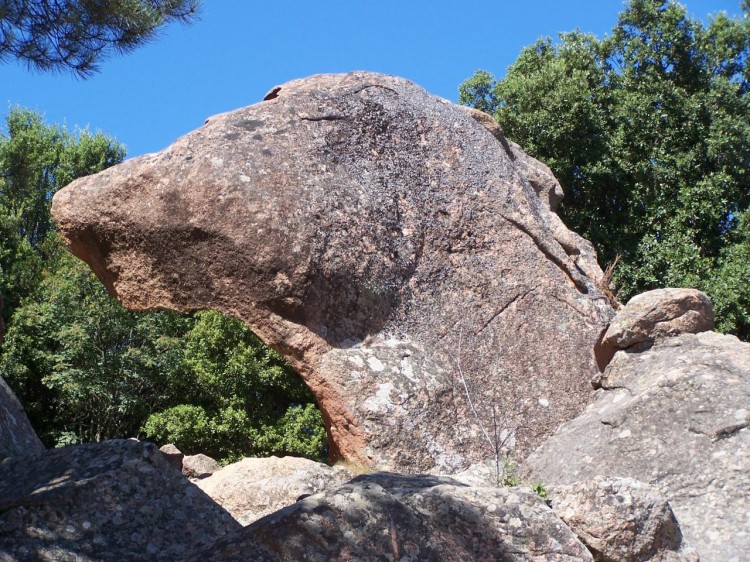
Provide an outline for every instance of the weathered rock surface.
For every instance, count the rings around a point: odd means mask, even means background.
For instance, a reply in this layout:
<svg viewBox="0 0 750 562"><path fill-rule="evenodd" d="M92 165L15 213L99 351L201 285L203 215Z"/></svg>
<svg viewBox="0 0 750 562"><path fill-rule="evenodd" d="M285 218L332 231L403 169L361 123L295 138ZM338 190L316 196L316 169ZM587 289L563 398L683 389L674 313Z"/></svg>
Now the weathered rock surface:
<svg viewBox="0 0 750 562"><path fill-rule="evenodd" d="M242 525L247 525L267 515L294 503L303 495L311 495L340 486L354 477L352 472L342 467L333 467L306 459L293 457L247 458L227 466L195 484L224 508Z"/></svg>
<svg viewBox="0 0 750 562"><path fill-rule="evenodd" d="M603 343L619 349L627 349L636 346L648 346L661 339L687 333L697 333L714 330L714 310L712 302L706 294L698 290L685 288L664 288L650 291L634 296L613 319L603 338Z"/></svg>
<svg viewBox="0 0 750 562"><path fill-rule="evenodd" d="M242 319L266 342L285 356L315 393L329 431L331 456L398 471L452 473L494 455L495 434L523 458L562 422L578 415L591 398L590 378L597 370L591 350L613 313L596 284L601 274L589 244L568 231L536 194L521 166L495 137L463 111L403 79L367 73L316 76L277 87L261 103L209 119L205 125L158 154L145 155L76 182L56 194L52 212L73 252L88 262L113 295L131 309L216 309Z"/></svg>
<svg viewBox="0 0 750 562"><path fill-rule="evenodd" d="M595 562L644 562L651 561L674 562L698 562L698 556L695 550L684 544L681 530L668 501L656 488L633 479L598 477L592 480L565 486L553 487L548 491L553 511L564 521L593 554Z"/></svg>
<svg viewBox="0 0 750 562"><path fill-rule="evenodd" d="M185 456L174 444L166 444L159 449L164 455L170 465L178 471L182 473L183 465L183 460Z"/></svg>
<svg viewBox="0 0 750 562"><path fill-rule="evenodd" d="M187 455L182 458L182 472L187 478L198 479L202 479L210 476L221 469L221 465L214 459L201 453L194 455Z"/></svg>
<svg viewBox="0 0 750 562"><path fill-rule="evenodd" d="M26 561L53 560L63 562L85 560L107 561L180 560L228 533L242 528L230 515L170 466L165 458L154 445L133 440L117 440L108 442L54 449L32 456L5 459L0 465L0 560Z"/></svg>
<svg viewBox="0 0 750 562"><path fill-rule="evenodd" d="M511 562L516 561L579 561L593 560L589 552L538 496L529 491L504 488L470 488L448 478L380 473L358 477L337 489L306 498L247 527L242 531L226 537L193 557L193 561L259 561L304 560L326 562L337 560L375 561L380 560L448 562L478 560Z"/></svg>
<svg viewBox="0 0 750 562"><path fill-rule="evenodd" d="M44 451L44 447L32 427L26 414L17 398L5 381L0 375L0 460L7 457L21 456L38 453Z"/></svg>
<svg viewBox="0 0 750 562"><path fill-rule="evenodd" d="M569 484L596 476L633 478L654 485L668 498L688 543L696 548L703 561L724 562L745 560L750 549L750 477L750 344L740 342L735 337L704 332L697 334L685 334L659 342L643 353L619 351L604 373L596 399L583 415L565 424L544 444L527 459L526 468L531 477L549 484Z"/></svg>

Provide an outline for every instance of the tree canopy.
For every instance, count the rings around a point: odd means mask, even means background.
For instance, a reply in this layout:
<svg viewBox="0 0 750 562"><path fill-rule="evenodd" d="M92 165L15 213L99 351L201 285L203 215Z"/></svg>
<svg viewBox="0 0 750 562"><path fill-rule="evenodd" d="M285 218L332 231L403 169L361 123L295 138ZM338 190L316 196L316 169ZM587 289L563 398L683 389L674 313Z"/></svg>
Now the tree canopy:
<svg viewBox="0 0 750 562"><path fill-rule="evenodd" d="M576 31L560 34L558 42L546 38L523 50L504 78L497 80L487 71L479 71L460 86L460 102L493 114L509 137L552 168L567 194L559 211L569 226L594 242L603 263L611 263L619 253L622 258L613 278L623 299L649 289L667 286L690 286L705 290L715 302L719 330L750 338L750 64L750 1L743 2L744 19L718 14L705 25L689 17L683 5L667 0L632 0L626 7L611 35L602 39Z"/></svg>
<svg viewBox="0 0 750 562"><path fill-rule="evenodd" d="M161 28L173 21L187 22L195 18L200 5L198 0L65 0L58 1L37 0L0 0L0 60L18 59L33 68L44 70L71 70L83 77L96 71L98 63L112 52L128 52L154 38Z"/></svg>

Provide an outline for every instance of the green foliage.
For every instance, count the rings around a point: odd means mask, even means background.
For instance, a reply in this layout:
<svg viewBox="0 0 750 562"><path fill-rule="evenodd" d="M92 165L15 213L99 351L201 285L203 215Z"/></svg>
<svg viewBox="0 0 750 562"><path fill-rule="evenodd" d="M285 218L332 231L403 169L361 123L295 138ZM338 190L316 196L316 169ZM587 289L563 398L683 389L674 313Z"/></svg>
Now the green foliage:
<svg viewBox="0 0 750 562"><path fill-rule="evenodd" d="M154 38L159 30L172 21L189 21L193 19L200 5L197 0L111 0L104 2L65 0L52 2L36 0L0 0L0 60L17 59L36 69L45 70L69 69L81 76L86 76L97 70L97 63L111 51L128 52Z"/></svg>
<svg viewBox="0 0 750 562"><path fill-rule="evenodd" d="M502 465L499 476L499 485L506 487L513 487L521 484L521 479L518 473L518 467L513 462L506 460Z"/></svg>
<svg viewBox="0 0 750 562"><path fill-rule="evenodd" d="M38 287L18 308L12 318L0 357L0 371L25 405L32 422L48 445L92 441L136 435L143 420L156 408L166 401L173 390L170 383L180 380L182 348L181 337L190 321L173 314L136 315L125 310L107 294L103 287L83 264L65 251L59 238L52 238L45 245L48 258Z"/></svg>
<svg viewBox="0 0 750 562"><path fill-rule="evenodd" d="M185 363L192 377L192 387L189 394L191 406L185 404L150 416L144 427L145 434L160 443L173 442L184 452L202 452L226 459L244 456L262 456L272 454L290 454L320 459L325 455L326 438L320 413L314 405L314 398L309 390L278 354L263 345L244 324L214 312L201 312L195 315L195 325L185 338ZM193 417L202 421L200 431L183 427L184 424L194 425Z"/></svg>
<svg viewBox="0 0 750 562"><path fill-rule="evenodd" d="M0 373L19 397L44 443L51 446L146 434L161 443L173 441L187 452L202 452L223 460L249 455L289 454L320 458L325 455L327 443L321 417L310 391L277 354L263 345L241 322L207 311L189 317L167 312L140 314L128 312L112 298L85 265L67 252L48 215L52 194L77 177L93 173L122 160L124 149L103 135L81 132L71 135L61 128L48 126L33 112L17 109L8 116L8 134L0 137L0 293L6 295L4 315L8 327L0 352Z"/></svg>
<svg viewBox="0 0 750 562"><path fill-rule="evenodd" d="M549 499L549 495L548 491L544 485L540 482L536 482L531 485L531 489L543 500L548 501Z"/></svg>
<svg viewBox="0 0 750 562"><path fill-rule="evenodd" d="M201 406L189 405L179 405L151 415L146 422L144 429L145 434L157 442L162 444L173 443L179 450L188 454L195 454L200 452L213 451L218 444L213 433L214 428L205 411Z"/></svg>
<svg viewBox="0 0 750 562"><path fill-rule="evenodd" d="M42 246L52 228L49 210L53 194L72 180L95 172L121 161L125 154L124 147L100 133L92 134L85 130L69 133L61 127L46 125L38 113L15 107L8 114L4 133L0 132L0 292L5 307L1 312L6 323L20 300L30 293L39 278L43 259Z"/></svg>
<svg viewBox="0 0 750 562"><path fill-rule="evenodd" d="M706 26L688 17L683 6L666 0L631 0L610 37L601 40L579 32L561 34L557 44L546 38L523 50L504 78L497 81L487 72L479 72L460 87L460 103L477 106L495 115L507 134L531 154L551 166L567 194L559 212L569 226L594 242L603 264L623 255L614 279L624 300L642 291L665 286L694 286L707 292L715 302L719 329L746 339L750 336L750 266L747 259L750 236L746 217L750 199L750 81L750 20L717 15Z"/></svg>

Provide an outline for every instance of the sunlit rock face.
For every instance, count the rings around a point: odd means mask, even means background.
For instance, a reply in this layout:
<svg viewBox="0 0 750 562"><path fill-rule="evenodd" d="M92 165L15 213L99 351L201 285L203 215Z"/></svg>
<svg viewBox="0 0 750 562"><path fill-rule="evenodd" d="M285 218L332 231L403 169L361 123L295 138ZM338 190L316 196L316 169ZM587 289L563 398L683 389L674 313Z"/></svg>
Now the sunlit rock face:
<svg viewBox="0 0 750 562"><path fill-rule="evenodd" d="M496 487L478 488L466 486L449 478L423 475L417 476L378 473L360 476L337 488L305 498L215 542L186 560L190 562L237 562L249 560L268 562L295 560L327 561L336 560L372 561L377 560L461 561L520 562L542 560L550 562L593 562L591 554L570 529L531 490Z"/></svg>
<svg viewBox="0 0 750 562"><path fill-rule="evenodd" d="M570 484L597 476L633 478L652 485L668 499L689 544L696 548L702 561L717 562L747 559L750 543L749 511L745 499L750 496L750 345L733 336L701 331L697 334L683 333L675 337L661 339L648 349L631 348L618 351L600 378L601 388L585 413L564 425L526 460L528 478L551 484ZM664 334L657 322L655 334ZM674 326L689 325L681 321ZM616 321L613 326L626 325Z"/></svg>
<svg viewBox="0 0 750 562"><path fill-rule="evenodd" d="M391 470L457 472L474 462L494 458L498 449L510 447L522 458L559 425L579 414L591 398L590 379L597 371L591 350L613 312L596 285L600 274L591 245L566 229L550 208L550 194L558 191L541 165L504 143L460 109L401 78L358 72L297 80L273 89L261 103L214 117L160 153L142 156L71 184L55 196L52 212L73 253L87 261L112 294L133 310L213 308L244 320L267 344L284 354L314 392L328 426L332 456ZM525 174L531 170L548 200L542 202Z"/></svg>

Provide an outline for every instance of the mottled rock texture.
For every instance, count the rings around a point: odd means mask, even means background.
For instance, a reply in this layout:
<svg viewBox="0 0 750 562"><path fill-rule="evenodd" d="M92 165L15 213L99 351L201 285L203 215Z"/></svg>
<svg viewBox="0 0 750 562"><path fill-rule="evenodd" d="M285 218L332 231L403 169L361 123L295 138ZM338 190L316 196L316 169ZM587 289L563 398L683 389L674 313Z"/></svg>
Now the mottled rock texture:
<svg viewBox="0 0 750 562"><path fill-rule="evenodd" d="M294 503L303 495L311 495L340 486L354 477L352 472L342 467L333 467L306 459L293 457L247 458L227 466L197 483L198 487L224 508L242 525L247 525L269 514Z"/></svg>
<svg viewBox="0 0 750 562"><path fill-rule="evenodd" d="M658 342L646 352L619 351L605 371L596 399L583 415L565 424L543 445L527 459L526 469L530 476L548 484L569 484L597 476L633 478L654 485L667 497L676 515L688 544L696 548L704 562L746 561L750 546L750 477L750 345L732 337L704 331L698 334L685 334Z"/></svg>
<svg viewBox="0 0 750 562"><path fill-rule="evenodd" d="M501 142L465 112L400 78L360 72L310 77L274 88L264 102L213 118L160 153L142 156L72 184L54 196L53 215L73 252L88 262L110 291L130 309L215 309L244 320L264 341L283 354L315 393L329 431L331 456L392 470L456 472L476 461L494 457L496 441L515 446L519 458L531 451L561 423L578 415L591 398L590 377L597 371L591 350L613 313L597 286L601 273L589 244L568 231L540 198Z"/></svg>
<svg viewBox="0 0 750 562"><path fill-rule="evenodd" d="M183 460L185 456L174 444L166 444L159 449L164 455L170 465L178 471L182 473L183 465Z"/></svg>
<svg viewBox="0 0 750 562"><path fill-rule="evenodd" d="M17 398L1 376L0 379L0 459L8 457L21 456L38 453L44 451L44 447L32 427L26 414Z"/></svg>
<svg viewBox="0 0 750 562"><path fill-rule="evenodd" d="M196 479L202 479L210 476L221 469L221 465L214 459L201 453L194 455L187 455L182 458L182 472L186 477Z"/></svg>
<svg viewBox="0 0 750 562"><path fill-rule="evenodd" d="M632 479L598 477L592 480L569 485L550 488L549 495L553 510L571 529L593 554L595 562L698 562L697 552L684 543L681 530L667 499L654 487Z"/></svg>
<svg viewBox="0 0 750 562"><path fill-rule="evenodd" d="M613 319L603 338L603 343L619 349L627 349L636 346L649 346L658 340L686 333L698 333L714 329L714 311L713 304L705 293L694 289L684 288L664 288L650 291L634 296Z"/></svg>
<svg viewBox="0 0 750 562"><path fill-rule="evenodd" d="M32 456L7 459L0 464L0 560L27 562L45 560L66 562L79 561L107 561L180 560L228 533L242 528L229 514L169 465L163 454L154 445L133 440L117 440L107 442L54 449Z"/></svg>
<svg viewBox="0 0 750 562"><path fill-rule="evenodd" d="M580 562L593 559L586 549L538 496L529 491L504 488L470 488L448 478L378 473L359 477L337 489L306 498L247 527L242 531L226 537L193 557L192 561L258 561L306 560L322 562L352 560L364 562L385 560L408 561L463 562L475 560L512 562L529 561L547 562L558 561Z"/></svg>

